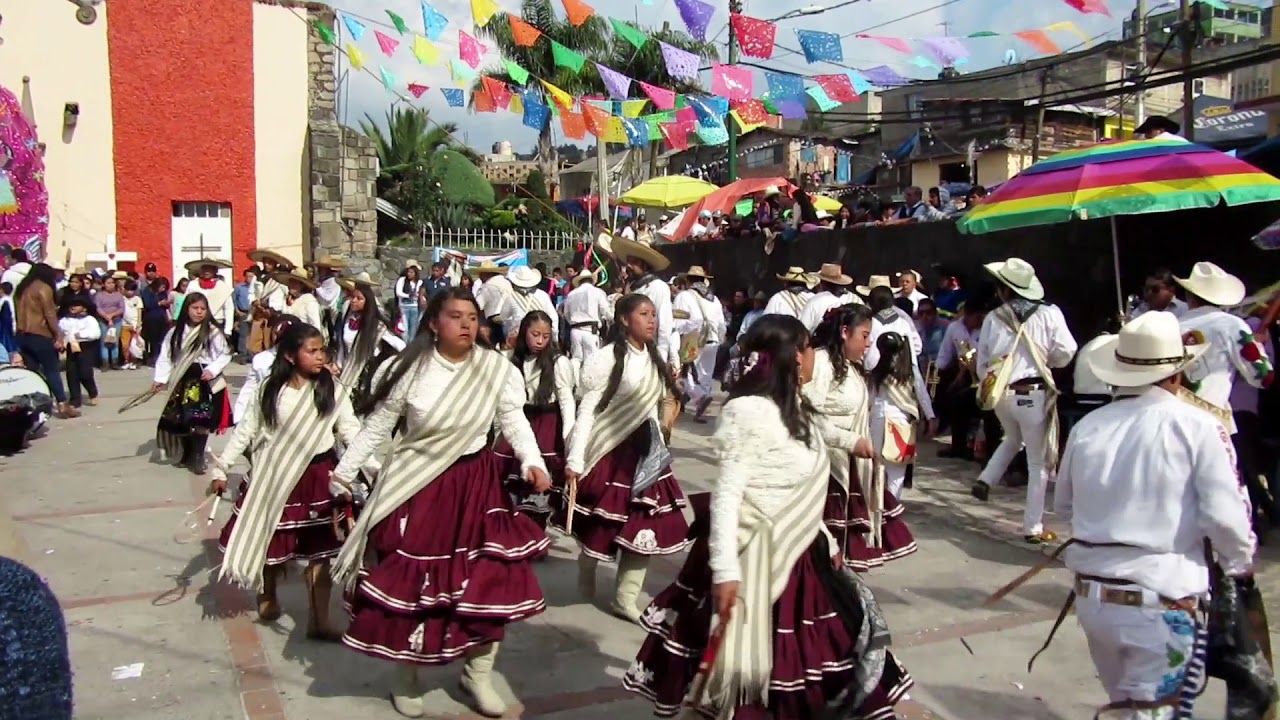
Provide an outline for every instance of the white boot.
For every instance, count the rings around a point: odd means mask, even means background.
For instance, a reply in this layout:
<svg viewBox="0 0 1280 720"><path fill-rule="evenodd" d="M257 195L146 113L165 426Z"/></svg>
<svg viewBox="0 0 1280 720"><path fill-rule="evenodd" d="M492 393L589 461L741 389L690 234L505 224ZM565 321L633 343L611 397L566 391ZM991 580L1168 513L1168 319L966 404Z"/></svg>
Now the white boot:
<svg viewBox="0 0 1280 720"><path fill-rule="evenodd" d="M417 666L409 663L396 663L391 693L391 699L394 709L403 716L413 718L420 718L425 716L425 705L422 697L423 693L418 680Z"/></svg>
<svg viewBox="0 0 1280 720"><path fill-rule="evenodd" d="M598 565L598 560L582 552L578 559L578 590L581 598L586 602L590 603L594 601L596 589L596 572Z"/></svg>
<svg viewBox="0 0 1280 720"><path fill-rule="evenodd" d="M467 653L467 660L462 673L460 684L463 690L472 696L475 702L476 710L486 717L501 718L507 709L505 703L493 688L491 680L494 666L500 643L492 642L471 648Z"/></svg>
<svg viewBox="0 0 1280 720"><path fill-rule="evenodd" d="M618 565L615 589L615 597L610 609L615 615L635 623L639 623L641 613L636 604L646 576L649 560L648 556L621 550Z"/></svg>

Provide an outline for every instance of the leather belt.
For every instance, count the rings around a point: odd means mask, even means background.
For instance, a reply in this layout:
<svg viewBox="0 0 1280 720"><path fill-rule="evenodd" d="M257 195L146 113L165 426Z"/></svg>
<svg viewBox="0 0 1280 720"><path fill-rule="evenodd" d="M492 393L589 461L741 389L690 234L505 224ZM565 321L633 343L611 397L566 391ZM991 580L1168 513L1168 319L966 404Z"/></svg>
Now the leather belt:
<svg viewBox="0 0 1280 720"><path fill-rule="evenodd" d="M570 324L570 329L588 330L593 333L598 333L599 322L590 321L589 322L573 323Z"/></svg>
<svg viewBox="0 0 1280 720"><path fill-rule="evenodd" d="M1128 581L1082 574L1077 574L1075 581L1075 593L1082 597L1096 597L1102 603L1134 607L1162 607L1168 610L1181 610L1194 611L1198 606L1198 598L1191 596L1176 600L1142 588ZM1097 586L1097 594L1091 593L1091 585Z"/></svg>
<svg viewBox="0 0 1280 720"><path fill-rule="evenodd" d="M1031 377L1009 383L1009 389L1016 394L1025 394L1035 390L1042 390L1047 388L1047 384L1041 377Z"/></svg>

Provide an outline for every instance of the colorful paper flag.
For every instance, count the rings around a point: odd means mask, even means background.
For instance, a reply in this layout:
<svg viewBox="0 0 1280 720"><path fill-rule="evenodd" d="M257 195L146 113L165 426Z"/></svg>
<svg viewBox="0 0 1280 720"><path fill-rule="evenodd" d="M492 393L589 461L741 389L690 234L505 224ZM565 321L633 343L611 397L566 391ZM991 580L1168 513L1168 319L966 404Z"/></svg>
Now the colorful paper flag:
<svg viewBox="0 0 1280 720"><path fill-rule="evenodd" d="M523 104L524 102L522 96L517 94L512 96L508 108L511 113L523 115Z"/></svg>
<svg viewBox="0 0 1280 720"><path fill-rule="evenodd" d="M343 13L342 18L343 22L354 41L358 42L362 39L366 29L364 24L349 15Z"/></svg>
<svg viewBox="0 0 1280 720"><path fill-rule="evenodd" d="M669 110L674 109L675 105L676 94L674 91L652 85L642 81L638 81L642 89L658 109L663 110Z"/></svg>
<svg viewBox="0 0 1280 720"><path fill-rule="evenodd" d="M730 19L732 30L736 33L741 51L745 56L765 59L771 58L774 50L777 26L770 22L739 14L731 14Z"/></svg>
<svg viewBox="0 0 1280 720"><path fill-rule="evenodd" d="M363 69L365 62L365 57L362 51L352 43L347 43L347 55L350 63L353 69L358 70Z"/></svg>
<svg viewBox="0 0 1280 720"><path fill-rule="evenodd" d="M576 73L581 71L586 61L584 56L554 40L550 40L552 51L553 60L556 66L568 68Z"/></svg>
<svg viewBox="0 0 1280 720"><path fill-rule="evenodd" d="M752 98L753 80L751 71L748 67L742 66L713 63L712 70L712 92L721 97L734 101L744 101Z"/></svg>
<svg viewBox="0 0 1280 720"><path fill-rule="evenodd" d="M843 54L840 36L833 33L805 30L796 30L797 36L807 62L812 63L825 61L838 63L843 61Z"/></svg>
<svg viewBox="0 0 1280 720"><path fill-rule="evenodd" d="M752 99L745 102L736 104L734 108L741 120L750 125L763 124L767 118L767 113L763 103L758 99Z"/></svg>
<svg viewBox="0 0 1280 720"><path fill-rule="evenodd" d="M621 113L623 117L630 118L638 118L644 111L648 101L643 99L636 99L632 100L624 100L621 104Z"/></svg>
<svg viewBox="0 0 1280 720"><path fill-rule="evenodd" d="M1070 32L1080 39L1082 44L1088 44L1091 38L1085 33L1074 23L1070 21L1061 21L1045 27L1043 30L1047 32L1062 31Z"/></svg>
<svg viewBox="0 0 1280 720"><path fill-rule="evenodd" d="M827 112L839 106L840 104L827 96L821 86L812 86L807 89L807 94L812 97L820 112Z"/></svg>
<svg viewBox="0 0 1280 720"><path fill-rule="evenodd" d="M590 6L580 0L562 0L565 11L570 24L576 27L583 25L587 20L595 14L595 10Z"/></svg>
<svg viewBox="0 0 1280 720"><path fill-rule="evenodd" d="M700 0L675 0L676 5L690 35L700 40L706 41L706 31L715 10L714 6Z"/></svg>
<svg viewBox="0 0 1280 720"><path fill-rule="evenodd" d="M441 59L441 54L439 49L423 36L417 35L414 40L413 53L420 64L431 66L437 65Z"/></svg>
<svg viewBox="0 0 1280 720"><path fill-rule="evenodd" d="M1038 52L1045 55L1056 55L1062 52L1060 47L1042 30L1026 30L1012 33L1017 37L1025 42Z"/></svg>
<svg viewBox="0 0 1280 720"><path fill-rule="evenodd" d="M407 87L408 91L416 98L420 98L431 87L415 83L409 83Z"/></svg>
<svg viewBox="0 0 1280 720"><path fill-rule="evenodd" d="M624 122L622 118L617 116L610 116L608 120L602 140L609 143L628 144L629 140Z"/></svg>
<svg viewBox="0 0 1280 720"><path fill-rule="evenodd" d="M663 42L659 41L668 72L672 77L693 80L698 80L698 73L699 59L697 55Z"/></svg>
<svg viewBox="0 0 1280 720"><path fill-rule="evenodd" d="M926 38L922 41L939 61L946 65L954 65L956 61L969 56L968 50L957 38L947 37L936 37L934 38Z"/></svg>
<svg viewBox="0 0 1280 720"><path fill-rule="evenodd" d="M586 128L594 135L601 138L607 131L610 115L607 111L589 102L583 102L581 105L582 114Z"/></svg>
<svg viewBox="0 0 1280 720"><path fill-rule="evenodd" d="M533 47L542 34L537 28L521 19L514 14L510 14L509 17L513 38L517 45L523 47Z"/></svg>
<svg viewBox="0 0 1280 720"><path fill-rule="evenodd" d="M850 79L855 95L861 95L871 91L872 87L867 78L857 71L848 71L847 76Z"/></svg>
<svg viewBox="0 0 1280 720"><path fill-rule="evenodd" d="M487 76L482 76L480 79L486 94L493 98L495 104L499 107L504 108L509 105L512 95L510 89L502 82L494 78Z"/></svg>
<svg viewBox="0 0 1280 720"><path fill-rule="evenodd" d="M374 33L378 44L382 52L388 57L392 57L399 45L399 41L375 29Z"/></svg>
<svg viewBox="0 0 1280 720"><path fill-rule="evenodd" d="M757 128L761 127L764 123L758 123L754 124L746 122L740 115L737 110L732 110L729 114L739 129L738 134L745 134Z"/></svg>
<svg viewBox="0 0 1280 720"><path fill-rule="evenodd" d="M1063 0L1070 6L1083 14L1103 14L1111 18L1111 14L1104 0ZM1225 7L1220 8L1225 10Z"/></svg>
<svg viewBox="0 0 1280 720"><path fill-rule="evenodd" d="M637 119L622 118L622 125L627 138L627 144L631 147L644 147L648 142L648 127L646 123Z"/></svg>
<svg viewBox="0 0 1280 720"><path fill-rule="evenodd" d="M552 97L554 102L564 110L572 110L574 103L573 97L568 93L556 86L545 80L539 80L546 90Z"/></svg>
<svg viewBox="0 0 1280 720"><path fill-rule="evenodd" d="M408 28L401 16L389 10L385 10L395 28L399 34L403 35L409 32Z"/></svg>
<svg viewBox="0 0 1280 720"><path fill-rule="evenodd" d="M459 59L453 59L450 63L450 72L452 80L460 87L466 87L477 78L477 72Z"/></svg>
<svg viewBox="0 0 1280 720"><path fill-rule="evenodd" d="M399 86L399 81L393 73L387 68L385 66L379 65L380 78L385 88L390 91L395 91Z"/></svg>
<svg viewBox="0 0 1280 720"><path fill-rule="evenodd" d="M610 18L615 34L624 39L638 50L642 48L649 38L644 33L628 24L614 18Z"/></svg>
<svg viewBox="0 0 1280 720"><path fill-rule="evenodd" d="M703 144L714 146L724 144L728 141L728 134L727 129L723 121L711 126L701 125L697 126L697 135Z"/></svg>
<svg viewBox="0 0 1280 720"><path fill-rule="evenodd" d="M528 71L518 64L511 61L504 61L508 74L514 82L522 86L526 85L528 81L529 75Z"/></svg>
<svg viewBox="0 0 1280 720"><path fill-rule="evenodd" d="M803 98L805 91L804 82L802 76L767 72L765 76L768 86L769 97L774 99Z"/></svg>
<svg viewBox="0 0 1280 720"><path fill-rule="evenodd" d="M496 14L502 10L494 0L471 0L471 10L476 27L484 27L492 18Z"/></svg>
<svg viewBox="0 0 1280 720"><path fill-rule="evenodd" d="M446 17L424 0L421 0L421 7L425 33L428 39L432 41L438 41L442 35L448 24L448 18Z"/></svg>
<svg viewBox="0 0 1280 720"><path fill-rule="evenodd" d="M850 77L846 75L819 75L813 77L829 98L840 103L846 103L855 101L859 93L855 90Z"/></svg>
<svg viewBox="0 0 1280 720"><path fill-rule="evenodd" d="M881 87L895 87L908 84L910 81L886 65L882 65L871 68L861 70L861 72L873 85Z"/></svg>
<svg viewBox="0 0 1280 720"><path fill-rule="evenodd" d="M492 98L486 92L473 92L472 97L472 107L476 112L487 113L492 113L496 112L497 108L496 104Z"/></svg>
<svg viewBox="0 0 1280 720"><path fill-rule="evenodd" d="M779 114L786 119L795 119L802 120L807 118L807 114L804 103L796 100L783 100L778 103Z"/></svg>
<svg viewBox="0 0 1280 720"><path fill-rule="evenodd" d="M690 124L676 122L660 124L659 128L670 149L678 151L686 150L689 146L688 135L692 127Z"/></svg>
<svg viewBox="0 0 1280 720"><path fill-rule="evenodd" d="M935 62L921 55L914 55L909 62L914 66L925 69L938 70L942 69Z"/></svg>
<svg viewBox="0 0 1280 720"><path fill-rule="evenodd" d="M465 103L464 90L455 88L442 88L441 91L450 107L464 107Z"/></svg>
<svg viewBox="0 0 1280 720"><path fill-rule="evenodd" d="M873 40L884 46L899 52L906 54L912 53L912 49L908 42L902 38L872 35L868 34L857 34L856 38Z"/></svg>
<svg viewBox="0 0 1280 720"><path fill-rule="evenodd" d="M596 62L596 67L603 82L611 97L622 99L628 98L631 85L631 78L623 74L613 70Z"/></svg>
<svg viewBox="0 0 1280 720"><path fill-rule="evenodd" d="M473 69L478 68L482 57L489 49L475 38L459 28L459 57L469 66Z"/></svg>
<svg viewBox="0 0 1280 720"><path fill-rule="evenodd" d="M312 24L318 34L324 43L333 46L337 44L337 40L332 28L316 19Z"/></svg>
<svg viewBox="0 0 1280 720"><path fill-rule="evenodd" d="M523 113L523 124L528 127L541 131L548 121L550 117L550 109L544 104L527 99L524 104Z"/></svg>
<svg viewBox="0 0 1280 720"><path fill-rule="evenodd" d="M561 128L566 138L577 140L584 140L587 131L583 114L569 111L571 112L561 112L560 117Z"/></svg>
<svg viewBox="0 0 1280 720"><path fill-rule="evenodd" d="M682 123L697 124L699 120L696 110L683 95L677 98L678 106L682 101L686 104L682 107L678 107L675 113L676 122Z"/></svg>

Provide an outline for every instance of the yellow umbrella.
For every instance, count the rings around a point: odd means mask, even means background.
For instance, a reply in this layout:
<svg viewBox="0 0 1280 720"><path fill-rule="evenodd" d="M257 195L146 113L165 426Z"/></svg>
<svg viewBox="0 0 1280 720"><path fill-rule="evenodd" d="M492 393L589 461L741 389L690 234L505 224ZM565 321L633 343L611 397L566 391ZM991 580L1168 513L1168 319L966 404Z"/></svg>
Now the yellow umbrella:
<svg viewBox="0 0 1280 720"><path fill-rule="evenodd" d="M633 188L619 198L617 202L624 205L633 205L646 207L673 208L688 206L704 198L720 188L714 184L688 176L678 175L656 177Z"/></svg>
<svg viewBox="0 0 1280 720"><path fill-rule="evenodd" d="M835 199L824 195L814 194L812 197L815 210L822 210L833 213L839 212L842 207L842 203Z"/></svg>

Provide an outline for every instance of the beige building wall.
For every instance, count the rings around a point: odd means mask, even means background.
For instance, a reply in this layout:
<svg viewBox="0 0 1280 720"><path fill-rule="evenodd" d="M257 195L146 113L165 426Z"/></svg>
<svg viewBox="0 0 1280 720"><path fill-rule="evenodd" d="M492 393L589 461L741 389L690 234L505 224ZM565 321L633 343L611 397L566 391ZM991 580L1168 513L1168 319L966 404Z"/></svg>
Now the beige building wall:
<svg viewBox="0 0 1280 720"><path fill-rule="evenodd" d="M287 7L254 3L254 77L255 179L257 202L257 248L274 250L299 263L303 261L304 234L303 225L305 195L310 185L309 173L304 166L306 155L309 93L308 56L308 24Z"/></svg>
<svg viewBox="0 0 1280 720"><path fill-rule="evenodd" d="M52 0L21 0L3 4L3 42L0 46L0 84L17 95L46 148L44 158L50 213L48 257L71 266L82 265L86 254L104 251L107 236L115 233L116 213L113 156L113 125L106 28L109 12L106 2L95 6L98 16L94 24L86 26L75 20L76 5ZM74 127L64 125L65 106L69 103L79 104L79 114Z"/></svg>
<svg viewBox="0 0 1280 720"><path fill-rule="evenodd" d="M988 187L1008 180L1032 164L1030 154L1005 148L997 148L981 152L976 158L976 173L979 184ZM959 155L932 159L914 161L911 168L912 184L918 186L925 191L940 184L941 166L964 161Z"/></svg>

